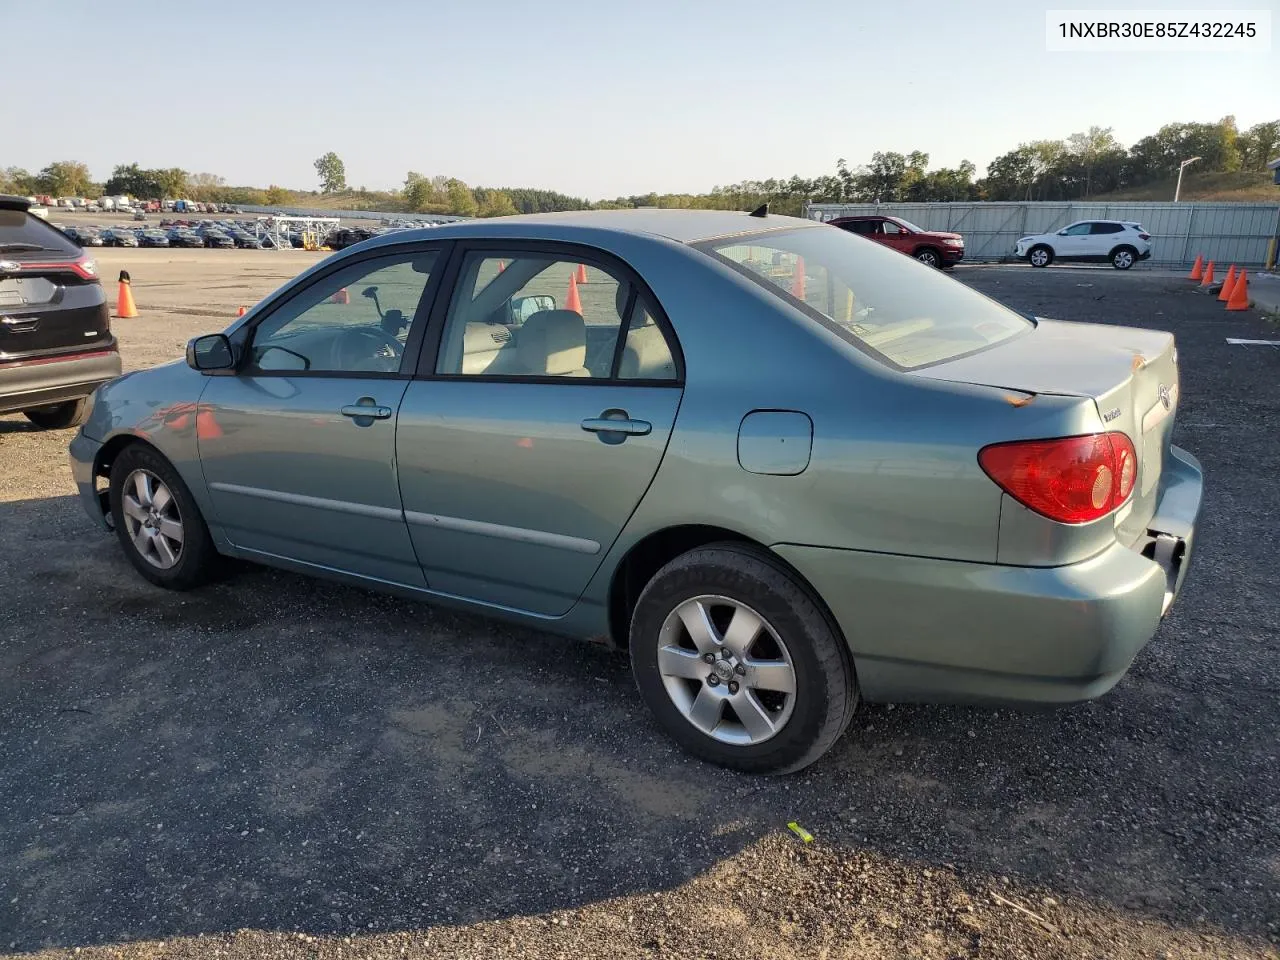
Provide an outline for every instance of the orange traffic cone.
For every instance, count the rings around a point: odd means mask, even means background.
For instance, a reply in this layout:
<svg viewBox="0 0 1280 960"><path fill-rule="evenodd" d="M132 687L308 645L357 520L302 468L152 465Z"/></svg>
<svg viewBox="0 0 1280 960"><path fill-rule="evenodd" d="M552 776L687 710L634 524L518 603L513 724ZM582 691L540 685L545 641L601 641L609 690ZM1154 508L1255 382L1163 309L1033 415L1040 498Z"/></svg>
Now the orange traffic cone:
<svg viewBox="0 0 1280 960"><path fill-rule="evenodd" d="M337 304L350 304L350 299L348 290L344 287L339 290L330 298L330 302Z"/></svg>
<svg viewBox="0 0 1280 960"><path fill-rule="evenodd" d="M201 440L215 439L223 437L223 432L211 409L205 408L198 411L196 415L196 430L197 438Z"/></svg>
<svg viewBox="0 0 1280 960"><path fill-rule="evenodd" d="M138 314L131 290L131 281L128 272L121 270L119 277L119 281L116 316L120 318L136 318Z"/></svg>
<svg viewBox="0 0 1280 960"><path fill-rule="evenodd" d="M582 314L582 307L578 290L576 274L571 274L564 310L565 309Z"/></svg>
<svg viewBox="0 0 1280 960"><path fill-rule="evenodd" d="M501 273L505 271L505 260L500 259L498 262L498 273Z"/></svg>
<svg viewBox="0 0 1280 960"><path fill-rule="evenodd" d="M805 269L803 257L798 257L795 266L793 273L793 280L791 290L791 295L802 301L805 299Z"/></svg>
<svg viewBox="0 0 1280 960"><path fill-rule="evenodd" d="M1229 311L1243 311L1249 308L1249 299L1247 289L1247 272L1242 269L1233 287L1231 296L1225 308Z"/></svg>
<svg viewBox="0 0 1280 960"><path fill-rule="evenodd" d="M1226 302L1230 299L1232 288L1236 280L1235 265L1232 264L1229 269L1217 298L1221 302Z"/></svg>
<svg viewBox="0 0 1280 960"><path fill-rule="evenodd" d="M247 312L247 308L243 305L238 307L236 314L237 318L243 317Z"/></svg>
<svg viewBox="0 0 1280 960"><path fill-rule="evenodd" d="M1193 267L1188 277L1189 280L1198 281L1202 279L1202 274L1204 262L1203 256L1198 254Z"/></svg>
<svg viewBox="0 0 1280 960"><path fill-rule="evenodd" d="M1203 278L1200 287L1209 287L1214 281L1214 261L1210 260L1206 266Z"/></svg>
<svg viewBox="0 0 1280 960"><path fill-rule="evenodd" d="M577 275L577 283L588 283L587 269L585 264L579 264Z"/></svg>

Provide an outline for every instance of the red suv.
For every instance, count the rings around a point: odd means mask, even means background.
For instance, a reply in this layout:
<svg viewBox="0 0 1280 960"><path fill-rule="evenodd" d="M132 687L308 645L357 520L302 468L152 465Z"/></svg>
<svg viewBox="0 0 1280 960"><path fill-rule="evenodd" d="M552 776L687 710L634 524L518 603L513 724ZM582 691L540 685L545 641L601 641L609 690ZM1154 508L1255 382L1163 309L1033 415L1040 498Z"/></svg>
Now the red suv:
<svg viewBox="0 0 1280 960"><path fill-rule="evenodd" d="M901 218L882 216L851 216L837 218L827 222L832 225L886 245L911 256L930 266L948 268L964 258L964 241L962 235L954 233L927 231Z"/></svg>

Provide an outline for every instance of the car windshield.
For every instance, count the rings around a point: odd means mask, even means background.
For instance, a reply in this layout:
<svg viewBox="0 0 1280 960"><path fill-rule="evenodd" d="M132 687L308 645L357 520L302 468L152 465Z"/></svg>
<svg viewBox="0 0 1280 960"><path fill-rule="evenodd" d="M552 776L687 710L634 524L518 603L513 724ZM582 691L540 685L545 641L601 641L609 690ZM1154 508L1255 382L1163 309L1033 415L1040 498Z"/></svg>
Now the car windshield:
<svg viewBox="0 0 1280 960"><path fill-rule="evenodd" d="M913 232L922 233L928 232L927 230L915 224L900 217L894 217L893 220L902 225Z"/></svg>
<svg viewBox="0 0 1280 960"><path fill-rule="evenodd" d="M977 352L1031 329L1031 323L1015 312L941 273L893 250L836 228L819 227L772 231L705 241L696 247L717 258L869 354L897 369L912 369Z"/></svg>

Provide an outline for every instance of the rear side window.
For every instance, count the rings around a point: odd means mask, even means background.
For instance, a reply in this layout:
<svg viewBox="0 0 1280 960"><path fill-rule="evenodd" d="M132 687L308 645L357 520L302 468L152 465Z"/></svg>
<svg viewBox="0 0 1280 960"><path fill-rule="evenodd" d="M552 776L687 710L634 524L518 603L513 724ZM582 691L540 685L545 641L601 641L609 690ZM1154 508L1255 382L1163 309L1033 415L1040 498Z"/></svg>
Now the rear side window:
<svg viewBox="0 0 1280 960"><path fill-rule="evenodd" d="M1106 222L1096 222L1092 224L1091 234L1112 234L1122 232L1124 228L1121 224Z"/></svg>
<svg viewBox="0 0 1280 960"><path fill-rule="evenodd" d="M25 255L56 253L78 256L79 248L61 232L41 219L23 210L6 209L0 208L0 253L20 260Z"/></svg>
<svg viewBox="0 0 1280 960"><path fill-rule="evenodd" d="M858 220L839 225L844 229L859 235L870 235L876 233L877 221Z"/></svg>
<svg viewBox="0 0 1280 960"><path fill-rule="evenodd" d="M884 245L861 242L842 231L816 228L778 230L706 241L695 247L719 260L869 354L896 369L914 369L983 350L1032 329L1027 319L968 287Z"/></svg>

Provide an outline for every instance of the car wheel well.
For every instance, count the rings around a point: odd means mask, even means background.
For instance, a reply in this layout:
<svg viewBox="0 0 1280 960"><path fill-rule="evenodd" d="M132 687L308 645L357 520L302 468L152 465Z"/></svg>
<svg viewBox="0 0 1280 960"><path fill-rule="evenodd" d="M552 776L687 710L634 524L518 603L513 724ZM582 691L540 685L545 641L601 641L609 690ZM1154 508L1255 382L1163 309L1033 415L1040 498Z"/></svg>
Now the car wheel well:
<svg viewBox="0 0 1280 960"><path fill-rule="evenodd" d="M108 477L113 462L125 448L135 443L143 444L159 451L154 445L141 438L131 434L122 434L108 440L99 450L95 457L93 472L94 476Z"/></svg>
<svg viewBox="0 0 1280 960"><path fill-rule="evenodd" d="M664 529L648 535L631 547L614 572L610 588L608 604L609 631L614 644L622 650L629 646L631 617L641 593L652 578L663 566L685 553L715 543L737 543L756 547L768 553L771 560L787 569L807 590L841 636L839 629L825 602L802 575L790 564L754 539L724 528L708 525L684 525Z"/></svg>
<svg viewBox="0 0 1280 960"><path fill-rule="evenodd" d="M1138 255L1138 249L1131 244L1127 243L1122 243L1113 248L1108 255L1109 258L1113 258L1117 253L1123 250L1130 250L1136 258Z"/></svg>

